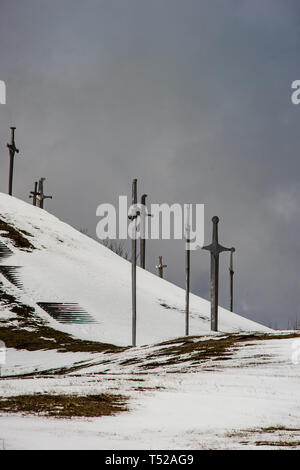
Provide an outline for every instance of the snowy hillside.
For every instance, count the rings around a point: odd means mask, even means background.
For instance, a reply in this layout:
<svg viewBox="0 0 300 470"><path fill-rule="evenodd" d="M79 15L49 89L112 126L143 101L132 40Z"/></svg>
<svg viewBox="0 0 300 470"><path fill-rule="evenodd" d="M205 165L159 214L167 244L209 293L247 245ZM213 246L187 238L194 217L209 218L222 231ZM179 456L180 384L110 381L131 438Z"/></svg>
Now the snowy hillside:
<svg viewBox="0 0 300 470"><path fill-rule="evenodd" d="M11 250L11 256L0 259L1 266L17 266L18 286L12 284L7 277L1 276L1 281L6 292L22 303L33 308L36 316L42 319L54 329L68 333L82 339L99 341L120 345L130 345L131 338L131 268L129 263L95 241L79 232L47 212L10 196L0 194L0 242ZM182 336L184 332L184 290L138 267L137 276L137 343L142 345ZM69 324L59 323L37 304L43 302L76 303L88 314L93 323L79 324ZM210 331L210 303L192 294L190 304L191 312L190 331L191 335L207 335ZM219 308L220 330L224 332L254 331L267 332L269 329L223 309ZM12 319L12 313L5 310L2 304L2 314Z"/></svg>
<svg viewBox="0 0 300 470"><path fill-rule="evenodd" d="M223 332L211 334L208 302L196 296L191 297L191 338L184 338L184 290L139 268L137 274L138 296L138 320L137 337L140 345L135 348L119 347L131 343L131 328L130 263L46 212L14 198L0 194L0 339L7 345L6 360L0 363L0 449L134 449L213 449L300 448L299 407L300 374L299 369L300 347L299 332L275 332L220 308L220 325ZM69 308L74 309L80 318L94 323L67 324L56 321L69 316ZM65 312L60 319L49 313L42 302L50 303L50 310L56 301L64 304Z"/></svg>

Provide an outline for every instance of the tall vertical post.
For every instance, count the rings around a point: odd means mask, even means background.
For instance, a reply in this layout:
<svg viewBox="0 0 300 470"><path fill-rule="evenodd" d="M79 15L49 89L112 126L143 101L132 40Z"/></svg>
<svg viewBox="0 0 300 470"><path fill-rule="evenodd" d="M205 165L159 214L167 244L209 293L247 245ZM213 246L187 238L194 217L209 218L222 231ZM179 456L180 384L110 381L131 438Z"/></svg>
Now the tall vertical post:
<svg viewBox="0 0 300 470"><path fill-rule="evenodd" d="M186 250L185 262L186 284L185 308L185 335L188 336L189 334L189 306L190 284L190 206L189 203L186 207L186 234L185 232L186 240L186 245L185 252Z"/></svg>
<svg viewBox="0 0 300 470"><path fill-rule="evenodd" d="M136 210L137 198L137 179L134 179L132 183L132 204L134 213L130 217L132 221L132 255L131 259L132 267L132 346L135 347L136 345L136 222L137 214Z"/></svg>
<svg viewBox="0 0 300 470"><path fill-rule="evenodd" d="M210 286L211 308L211 331L218 331L218 303L219 281L219 253L226 251L231 251L231 248L226 248L218 243L218 227L219 219L216 215L212 219L213 226L212 243L209 245L203 247L202 249L209 251L211 256L211 271Z"/></svg>
<svg viewBox="0 0 300 470"><path fill-rule="evenodd" d="M146 243L145 236L146 213L146 201L147 195L143 194L141 198L141 207L140 226L140 230L141 234L140 239L140 267L144 269L145 269L145 247Z"/></svg>
<svg viewBox="0 0 300 470"><path fill-rule="evenodd" d="M15 153L19 153L19 151L16 147L15 142L15 131L16 127L10 127L11 131L11 139L9 144L7 144L7 148L9 149L10 162L9 171L9 184L8 191L9 195L12 195L13 181L14 161L14 159Z"/></svg>
<svg viewBox="0 0 300 470"><path fill-rule="evenodd" d="M233 246L230 251L231 251L230 256L230 265L229 269L230 277L230 311L233 312L233 280L234 276L233 261L233 253L235 252L235 248Z"/></svg>

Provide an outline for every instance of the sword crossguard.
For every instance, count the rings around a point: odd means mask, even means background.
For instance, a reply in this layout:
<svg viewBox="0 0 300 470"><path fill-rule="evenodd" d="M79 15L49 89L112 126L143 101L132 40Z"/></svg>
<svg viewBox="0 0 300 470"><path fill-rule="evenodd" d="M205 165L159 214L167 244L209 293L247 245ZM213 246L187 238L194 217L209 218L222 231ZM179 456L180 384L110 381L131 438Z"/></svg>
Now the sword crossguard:
<svg viewBox="0 0 300 470"><path fill-rule="evenodd" d="M214 256L218 256L221 252L230 251L232 250L232 248L228 248L223 246L219 244L218 239L218 229L219 217L215 216L212 218L213 226L213 239L211 244L202 247L202 249L208 251Z"/></svg>
<svg viewBox="0 0 300 470"><path fill-rule="evenodd" d="M15 153L19 153L19 149L17 149L14 143L12 144L7 144L7 148L12 152Z"/></svg>
<svg viewBox="0 0 300 470"><path fill-rule="evenodd" d="M37 192L37 196L39 200L44 199L42 200L47 199L51 199L54 197L52 196L45 195L38 193Z"/></svg>
<svg viewBox="0 0 300 470"><path fill-rule="evenodd" d="M135 219L140 215L140 211L135 211L137 212L133 215L128 215L128 219L130 220L134 220Z"/></svg>
<svg viewBox="0 0 300 470"><path fill-rule="evenodd" d="M16 148L14 137L14 134L16 127L10 127L11 131L11 142L7 144L7 148L13 153L19 153L19 149Z"/></svg>

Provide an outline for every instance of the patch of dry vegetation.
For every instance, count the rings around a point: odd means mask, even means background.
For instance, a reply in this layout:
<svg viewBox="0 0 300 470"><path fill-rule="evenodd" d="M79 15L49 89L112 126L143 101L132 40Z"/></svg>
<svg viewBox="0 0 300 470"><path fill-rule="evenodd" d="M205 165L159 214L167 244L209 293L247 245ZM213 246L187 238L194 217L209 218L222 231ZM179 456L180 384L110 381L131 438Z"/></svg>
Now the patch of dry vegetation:
<svg viewBox="0 0 300 470"><path fill-rule="evenodd" d="M271 426L273 427L257 428L227 433L227 438L240 439L239 443L243 445L247 445L251 444L257 446L268 446L276 448L284 447L289 448L295 448L300 447L300 428L295 428L283 426Z"/></svg>
<svg viewBox="0 0 300 470"><path fill-rule="evenodd" d="M294 333L283 335L257 333L259 334L233 334L219 338L218 337L206 340L202 340L196 337L182 338L161 343L162 349L152 354L148 355L145 359L145 363L138 366L145 369L151 369L163 366L185 363L198 364L209 359L219 361L225 361L230 359L240 343L244 343L243 347L248 346L251 341L260 341L275 339L283 339L299 337L300 333ZM170 346L165 349L164 346Z"/></svg>
<svg viewBox="0 0 300 470"><path fill-rule="evenodd" d="M256 441L255 444L257 446L265 446L278 447L282 447L295 448L300 447L300 441Z"/></svg>
<svg viewBox="0 0 300 470"><path fill-rule="evenodd" d="M32 307L23 304L12 295L5 292L2 282L0 285L0 305L13 312L16 316L12 321L8 320L1 320L1 310L0 313L0 339L5 342L7 348L24 349L29 351L46 350L54 349L60 352L118 352L124 349L110 344L82 340L75 338L68 334L54 329L50 327L37 315Z"/></svg>
<svg viewBox="0 0 300 470"><path fill-rule="evenodd" d="M34 247L26 237L31 237L32 235L27 232L23 230L18 230L14 227L2 219L0 219L0 230L4 232L0 234L2 238L7 238L12 242L14 246L20 249L31 251L35 248Z"/></svg>
<svg viewBox="0 0 300 470"><path fill-rule="evenodd" d="M52 417L64 418L79 417L97 417L114 415L120 412L128 410L126 406L127 398L121 395L102 394L96 395L79 396L75 395L61 395L36 394L32 395L23 395L0 399L0 411L7 413L16 413L40 415Z"/></svg>

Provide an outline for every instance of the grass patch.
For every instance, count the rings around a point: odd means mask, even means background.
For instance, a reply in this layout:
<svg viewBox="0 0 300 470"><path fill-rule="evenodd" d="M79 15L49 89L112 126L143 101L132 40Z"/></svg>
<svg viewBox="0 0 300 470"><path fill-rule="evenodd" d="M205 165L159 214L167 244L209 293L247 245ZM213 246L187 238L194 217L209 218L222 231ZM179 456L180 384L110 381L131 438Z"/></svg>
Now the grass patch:
<svg viewBox="0 0 300 470"><path fill-rule="evenodd" d="M71 395L59 395L35 394L33 395L22 395L5 399L0 399L0 411L7 413L16 413L40 415L52 417L64 418L79 417L97 417L114 415L122 411L127 411L126 403L127 398L121 395L113 395L105 394L81 396Z"/></svg>
<svg viewBox="0 0 300 470"><path fill-rule="evenodd" d="M125 349L110 344L78 339L67 333L59 331L47 325L45 321L35 314L34 308L23 304L12 295L5 292L2 284L0 282L0 304L16 314L16 318L11 321L1 321L1 310L0 313L0 339L5 342L7 348L24 349L29 351L46 350L56 350L60 352L118 352Z"/></svg>
<svg viewBox="0 0 300 470"><path fill-rule="evenodd" d="M8 223L2 219L0 219L0 230L6 231L4 232L6 233L1 233L1 237L3 238L7 238L12 242L14 246L21 249L26 250L33 251L34 247L29 241L26 237L28 236L32 236L32 235L25 231L18 230Z"/></svg>
<svg viewBox="0 0 300 470"><path fill-rule="evenodd" d="M282 447L293 447L291 448L299 447L300 445L300 441L256 441L255 444L257 446L263 446Z"/></svg>
<svg viewBox="0 0 300 470"><path fill-rule="evenodd" d="M118 352L123 349L110 344L91 341L81 340L73 337L67 333L61 332L46 326L36 326L30 331L17 327L12 326L2 327L0 325L0 339L5 342L7 348L14 348L18 350L38 351L39 350L56 350L59 352L90 352L94 353L101 352Z"/></svg>
<svg viewBox="0 0 300 470"><path fill-rule="evenodd" d="M223 339L215 340L214 339L201 341L189 341L186 339L172 341L163 343L163 345L171 345L171 347L159 351L147 357L146 359L158 359L159 362L148 362L139 366L148 369L150 369L158 367L183 363L188 362L192 362L196 364L205 360L215 358L218 360L229 360L232 354L232 349L235 344L236 339L232 337L227 337ZM167 356L165 360L161 361L159 359L164 356Z"/></svg>
<svg viewBox="0 0 300 470"><path fill-rule="evenodd" d="M181 338L164 342L159 345L164 346L169 346L167 349L163 348L153 354L149 355L145 358L145 362L138 367L146 369L153 369L158 367L185 363L189 362L193 364L197 364L209 359L219 361L225 361L230 359L233 353L239 344L254 341L276 339L283 339L299 337L300 333L292 333L284 335L280 335L272 334L270 335L264 334L233 334L221 338L202 340L196 337ZM249 344L243 344L244 348ZM259 355L261 358L266 356Z"/></svg>
<svg viewBox="0 0 300 470"><path fill-rule="evenodd" d="M283 426L272 426L268 427L260 428L255 428L246 430L230 432L225 435L229 438L238 439L243 439L239 444L247 445L252 444L258 446L285 447L292 447L290 448L300 447L300 442L299 438L300 428L296 428Z"/></svg>
<svg viewBox="0 0 300 470"><path fill-rule="evenodd" d="M300 433L300 428L290 428L282 426L277 426L273 427L268 427L259 429L260 434L261 433L267 433L284 432L295 432ZM255 432L259 432L255 430L254 430L252 431Z"/></svg>

